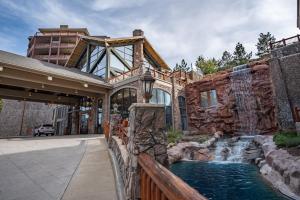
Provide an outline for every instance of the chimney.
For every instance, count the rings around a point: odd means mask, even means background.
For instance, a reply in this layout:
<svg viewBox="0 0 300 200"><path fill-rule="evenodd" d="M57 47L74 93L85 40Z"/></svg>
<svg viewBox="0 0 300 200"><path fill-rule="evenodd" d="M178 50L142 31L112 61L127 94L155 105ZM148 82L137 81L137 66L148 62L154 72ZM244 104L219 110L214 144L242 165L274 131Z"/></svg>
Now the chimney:
<svg viewBox="0 0 300 200"><path fill-rule="evenodd" d="M60 25L60 28L63 29L68 29L68 25Z"/></svg>
<svg viewBox="0 0 300 200"><path fill-rule="evenodd" d="M133 32L133 36L144 36L144 32L140 29L135 29Z"/></svg>

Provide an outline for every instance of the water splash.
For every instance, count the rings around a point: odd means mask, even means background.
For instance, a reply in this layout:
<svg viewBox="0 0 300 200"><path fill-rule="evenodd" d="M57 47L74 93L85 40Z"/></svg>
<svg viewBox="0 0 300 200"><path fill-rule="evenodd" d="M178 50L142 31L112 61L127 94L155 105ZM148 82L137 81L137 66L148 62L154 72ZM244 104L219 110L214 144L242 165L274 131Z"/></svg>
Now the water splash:
<svg viewBox="0 0 300 200"><path fill-rule="evenodd" d="M251 69L246 65L241 65L233 68L231 75L231 88L233 92L235 99L236 108L235 117L235 127L236 131L247 135L256 134L257 118L256 110L257 106L256 101L252 88L252 80Z"/></svg>
<svg viewBox="0 0 300 200"><path fill-rule="evenodd" d="M242 163L244 159L243 158L244 152L251 142L253 138L253 136L240 136L242 137L237 137L224 139L220 139L216 144L215 155L213 162L230 163Z"/></svg>

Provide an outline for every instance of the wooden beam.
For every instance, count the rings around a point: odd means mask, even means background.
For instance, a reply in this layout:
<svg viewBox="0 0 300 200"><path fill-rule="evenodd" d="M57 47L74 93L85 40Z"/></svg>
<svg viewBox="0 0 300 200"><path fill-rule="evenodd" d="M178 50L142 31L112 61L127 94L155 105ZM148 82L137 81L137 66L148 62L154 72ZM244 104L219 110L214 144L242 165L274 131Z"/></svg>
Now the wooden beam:
<svg viewBox="0 0 300 200"><path fill-rule="evenodd" d="M107 81L110 77L110 54L111 52L110 47L106 47L106 68L105 77Z"/></svg>
<svg viewBox="0 0 300 200"><path fill-rule="evenodd" d="M79 98L70 97L66 97L62 96L59 97L55 95L44 94L38 93L33 93L35 92L30 93L26 91L14 90L12 89L0 88L0 97L2 98L6 98L18 100L24 100L39 102L46 102L59 104L74 105L79 103Z"/></svg>
<svg viewBox="0 0 300 200"><path fill-rule="evenodd" d="M132 68L127 62L127 61L123 59L119 53L113 48L111 48L112 53L116 56L119 61L129 70Z"/></svg>

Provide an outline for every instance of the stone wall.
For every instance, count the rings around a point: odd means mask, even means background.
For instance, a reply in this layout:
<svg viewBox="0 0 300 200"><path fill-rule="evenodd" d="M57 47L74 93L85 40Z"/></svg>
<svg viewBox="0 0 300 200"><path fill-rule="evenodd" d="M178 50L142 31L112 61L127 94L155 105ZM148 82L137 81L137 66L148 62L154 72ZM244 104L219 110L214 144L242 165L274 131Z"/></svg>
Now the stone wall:
<svg viewBox="0 0 300 200"><path fill-rule="evenodd" d="M231 76L230 78L231 71L227 70L211 75L205 77L201 80L187 85L185 90L186 94L187 107L189 130L193 131L196 134L211 134L217 131L221 131L227 134L231 134L239 132L240 128L244 122L240 121L237 116L235 96L234 95L231 86ZM277 130L277 125L274 108L273 98L273 94L270 76L270 68L267 61L267 60L250 63L249 66L251 68L252 82L252 91L254 95L255 107L255 111L257 118L257 123L255 128L255 132L260 134L271 133ZM200 106L200 93L206 91L213 90L211 89L216 89L218 104L215 106L204 108Z"/></svg>
<svg viewBox="0 0 300 200"><path fill-rule="evenodd" d="M0 137L13 136L19 136L20 132L22 136L31 135L34 127L43 124L52 124L53 111L56 105L47 105L43 103L39 103L23 101L10 100L4 99L3 108L0 114ZM23 124L22 126L22 119L23 113L24 111Z"/></svg>
<svg viewBox="0 0 300 200"><path fill-rule="evenodd" d="M274 87L274 100L276 103L276 108L278 115L279 129L286 130L295 129L295 124L294 120L293 111L296 107L300 108L300 53L300 42L272 50L271 55L271 59L270 63L271 67L271 73L273 81Z"/></svg>

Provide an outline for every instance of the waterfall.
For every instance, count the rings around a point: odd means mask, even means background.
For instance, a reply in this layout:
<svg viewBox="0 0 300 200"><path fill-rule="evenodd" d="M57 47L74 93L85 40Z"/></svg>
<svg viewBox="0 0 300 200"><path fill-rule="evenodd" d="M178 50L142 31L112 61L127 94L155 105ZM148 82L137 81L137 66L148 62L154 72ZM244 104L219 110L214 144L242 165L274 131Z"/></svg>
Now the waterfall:
<svg viewBox="0 0 300 200"><path fill-rule="evenodd" d="M242 136L240 137L236 137L224 139L220 139L216 144L215 155L213 162L232 163L239 163L243 162L243 155L245 150L249 145L253 138L253 136Z"/></svg>
<svg viewBox="0 0 300 200"><path fill-rule="evenodd" d="M236 107L235 126L236 131L244 135L252 135L256 133L257 118L256 111L256 100L253 93L252 86L252 80L251 69L246 65L242 65L234 67L231 76L231 87L235 100Z"/></svg>

